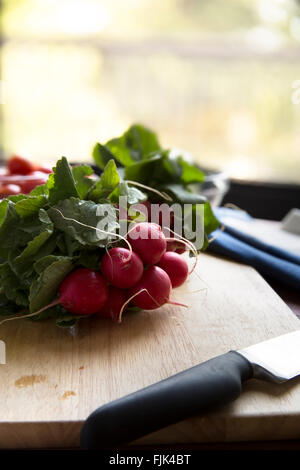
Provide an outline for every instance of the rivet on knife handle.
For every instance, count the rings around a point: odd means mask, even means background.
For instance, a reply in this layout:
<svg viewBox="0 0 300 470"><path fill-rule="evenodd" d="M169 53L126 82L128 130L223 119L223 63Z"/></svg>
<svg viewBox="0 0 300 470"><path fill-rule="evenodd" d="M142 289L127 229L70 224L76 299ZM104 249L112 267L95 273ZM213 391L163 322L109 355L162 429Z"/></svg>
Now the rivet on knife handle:
<svg viewBox="0 0 300 470"><path fill-rule="evenodd" d="M81 447L87 449L110 448L130 442L150 433L195 415L205 412L215 406L229 402L235 399L240 395L242 388L242 382L249 379L253 376L253 369L251 363L241 355L234 351L230 352L207 361L145 388L96 409L85 422L81 432Z"/></svg>

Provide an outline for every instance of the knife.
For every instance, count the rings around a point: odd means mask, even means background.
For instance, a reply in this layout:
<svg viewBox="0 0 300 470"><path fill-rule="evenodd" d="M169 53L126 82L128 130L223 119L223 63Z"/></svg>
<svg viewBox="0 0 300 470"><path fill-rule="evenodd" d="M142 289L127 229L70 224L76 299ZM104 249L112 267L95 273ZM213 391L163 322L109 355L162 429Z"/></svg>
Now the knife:
<svg viewBox="0 0 300 470"><path fill-rule="evenodd" d="M195 415L204 413L216 406L224 404L236 399L242 391L242 383L252 378L281 383L300 375L300 329L237 351L231 351L190 368L168 378L102 406L95 410L86 420L81 431L81 448L88 449L113 448L130 442L150 433Z"/></svg>

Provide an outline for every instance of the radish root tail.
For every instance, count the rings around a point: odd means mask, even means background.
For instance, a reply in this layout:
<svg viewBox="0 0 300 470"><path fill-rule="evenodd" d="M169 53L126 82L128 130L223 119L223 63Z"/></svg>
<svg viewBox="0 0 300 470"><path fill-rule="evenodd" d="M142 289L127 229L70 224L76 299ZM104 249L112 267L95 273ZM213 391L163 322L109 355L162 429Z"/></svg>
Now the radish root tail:
<svg viewBox="0 0 300 470"><path fill-rule="evenodd" d="M167 304L175 305L176 306L180 306L186 308L188 308L188 305L174 301L169 300L168 299Z"/></svg>
<svg viewBox="0 0 300 470"><path fill-rule="evenodd" d="M6 322L9 321L20 319L29 318L37 315L50 308L59 304L59 299L56 299L56 300L46 306L35 312L24 315L11 317L6 318L0 322L0 326L1 325Z"/></svg>
<svg viewBox="0 0 300 470"><path fill-rule="evenodd" d="M126 184L127 183L140 187L149 191L155 193L164 199L168 201L173 202L173 198L166 193L164 192L159 191L155 189L140 183L134 182L136 181L126 180Z"/></svg>
<svg viewBox="0 0 300 470"><path fill-rule="evenodd" d="M149 292L146 288L144 288L142 289L133 295L123 304L121 309L119 315L118 323L121 323L122 319L122 315L127 304L130 303L131 300L138 295L143 292L146 292L152 300L156 303L158 307L160 307L159 303L156 300Z"/></svg>
<svg viewBox="0 0 300 470"><path fill-rule="evenodd" d="M108 231L102 230L96 227L85 224L73 218L65 217L59 209L55 208L52 208L55 210L60 213L60 214L64 220L71 221L76 223L81 226L95 230L96 232L100 232L113 237L118 237L120 241L121 240L125 241L128 247L130 252L132 253L132 248L130 244L126 238L116 233L113 233Z"/></svg>

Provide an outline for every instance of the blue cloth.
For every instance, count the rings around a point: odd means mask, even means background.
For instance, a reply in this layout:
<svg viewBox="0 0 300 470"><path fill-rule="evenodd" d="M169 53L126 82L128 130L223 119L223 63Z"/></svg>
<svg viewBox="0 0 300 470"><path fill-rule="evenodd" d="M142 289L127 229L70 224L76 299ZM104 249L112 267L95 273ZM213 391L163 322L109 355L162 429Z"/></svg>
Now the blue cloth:
<svg viewBox="0 0 300 470"><path fill-rule="evenodd" d="M300 256L262 241L225 223L225 229L223 232L219 229L211 234L210 238L217 237L209 244L208 251L245 263L253 267L263 276L277 281L284 285L300 291ZM216 211L216 215L220 221L223 215L220 211ZM239 217L244 216L239 213Z"/></svg>

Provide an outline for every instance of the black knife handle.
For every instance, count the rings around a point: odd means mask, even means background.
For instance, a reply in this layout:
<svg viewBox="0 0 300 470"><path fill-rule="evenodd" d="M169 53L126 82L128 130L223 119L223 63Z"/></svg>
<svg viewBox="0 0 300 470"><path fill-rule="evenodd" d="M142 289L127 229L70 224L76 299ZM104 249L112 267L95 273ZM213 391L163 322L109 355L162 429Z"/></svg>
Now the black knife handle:
<svg viewBox="0 0 300 470"><path fill-rule="evenodd" d="M249 379L253 376L253 370L249 361L235 351L231 351L223 355L214 358L126 396L104 405L95 410L86 420L81 431L81 447L85 449L97 449L110 448L130 442L152 432L190 417L207 411L214 406L232 401L240 395L242 388L242 382Z"/></svg>

